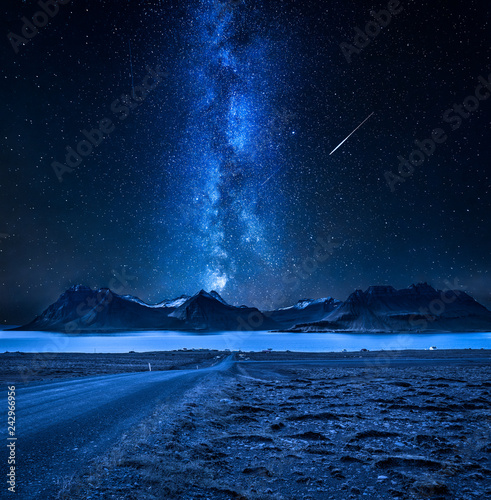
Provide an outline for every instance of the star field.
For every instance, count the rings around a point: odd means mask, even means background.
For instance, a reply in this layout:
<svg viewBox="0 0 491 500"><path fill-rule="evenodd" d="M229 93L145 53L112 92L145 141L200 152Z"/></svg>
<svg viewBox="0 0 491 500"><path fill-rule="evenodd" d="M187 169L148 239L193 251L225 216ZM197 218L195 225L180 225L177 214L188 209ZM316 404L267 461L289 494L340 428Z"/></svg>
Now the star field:
<svg viewBox="0 0 491 500"><path fill-rule="evenodd" d="M486 1L471 0L459 6L400 1L388 24L356 47L355 38L375 17L369 13L389 9L390 2L345 1L235 0L158 1L74 0L63 5L27 44L13 47L10 32L22 37L23 15L29 20L41 9L36 1L14 2L2 9L4 30L0 69L1 123L0 321L9 324L25 322L40 312L71 285L108 286L151 302L215 288L229 303L279 308L305 297L333 296L343 300L353 289L388 283L398 288L423 280L443 289L448 282L462 287L487 306L491 306L490 145L491 99L474 99L478 85L491 79L490 10ZM429 139L436 128L447 136L421 164L399 172L400 158L414 159L415 142ZM108 131L96 146L83 134L99 128L105 119ZM68 147L82 160L74 168L67 164ZM332 151L372 112L371 118L331 155ZM88 141L89 155L76 153L81 141ZM387 171L400 178L391 189ZM54 161L67 167L61 174L53 168ZM347 59L341 44L355 48Z"/></svg>

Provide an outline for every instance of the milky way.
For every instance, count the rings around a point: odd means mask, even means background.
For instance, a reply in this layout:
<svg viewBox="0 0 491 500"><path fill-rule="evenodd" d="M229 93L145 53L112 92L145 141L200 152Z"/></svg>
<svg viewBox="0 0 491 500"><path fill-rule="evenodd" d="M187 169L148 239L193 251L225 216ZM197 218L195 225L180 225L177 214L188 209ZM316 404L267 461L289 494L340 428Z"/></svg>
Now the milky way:
<svg viewBox="0 0 491 500"><path fill-rule="evenodd" d="M192 22L184 29L184 38L189 49L180 66L181 83L190 91L188 123L181 146L183 169L177 181L185 184L186 196L181 199L182 216L195 229L193 243L201 259L202 272L196 277L205 288L221 291L235 282L246 283L248 279L255 281L260 275L281 264L281 252L273 246L281 226L275 220L275 214L283 200L276 198L274 212L269 204L273 201L266 190L260 190L261 184L282 164L281 149L285 134L289 132L292 119L289 113L276 108L275 103L281 84L282 60L273 50L266 34L257 29L260 13L250 13L240 7L242 2L226 2L210 1L188 11Z"/></svg>
<svg viewBox="0 0 491 500"><path fill-rule="evenodd" d="M25 45L12 46L11 39L20 40L24 19L34 19L38 2L3 2L4 35L0 55L0 124L0 321L25 324L71 286L109 287L153 303L206 289L217 289L229 303L278 308L302 299L332 296L342 300L355 289L387 284L400 289L424 280L443 290L448 282L462 287L484 304L491 307L491 175L490 171L491 61L490 5L480 0L455 3L391 1L392 17L380 12L389 8L388 0L227 0L79 0L66 3ZM76 148L104 118L113 121L106 137L85 156L77 167L58 178L52 164L65 161L67 147ZM146 94L140 87L150 72L162 68ZM370 115L370 119L330 155L344 137Z"/></svg>

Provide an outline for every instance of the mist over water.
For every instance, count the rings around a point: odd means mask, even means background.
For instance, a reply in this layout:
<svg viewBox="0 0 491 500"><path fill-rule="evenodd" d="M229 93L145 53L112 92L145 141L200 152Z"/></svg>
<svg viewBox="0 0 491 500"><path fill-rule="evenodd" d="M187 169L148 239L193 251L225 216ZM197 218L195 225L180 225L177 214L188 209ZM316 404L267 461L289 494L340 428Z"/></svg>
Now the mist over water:
<svg viewBox="0 0 491 500"><path fill-rule="evenodd" d="M491 332L463 333L381 334L279 333L263 332L223 332L211 334L194 334L165 331L129 332L122 334L97 334L67 335L58 333L38 332L14 332L2 331L0 335L0 352L51 352L112 353L162 351L181 349L206 349L256 351L271 349L276 351L321 352L359 351L361 349L384 350L427 349L434 346L440 349L491 349Z"/></svg>

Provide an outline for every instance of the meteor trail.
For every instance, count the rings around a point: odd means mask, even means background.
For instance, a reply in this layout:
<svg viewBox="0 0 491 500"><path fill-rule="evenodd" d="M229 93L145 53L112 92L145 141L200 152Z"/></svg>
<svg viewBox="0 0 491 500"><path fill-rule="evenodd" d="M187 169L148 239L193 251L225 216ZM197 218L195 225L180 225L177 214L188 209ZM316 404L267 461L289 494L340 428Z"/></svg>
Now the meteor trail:
<svg viewBox="0 0 491 500"><path fill-rule="evenodd" d="M330 155L331 155L348 140L366 121L375 113L373 111L369 116L344 139L336 148L331 151Z"/></svg>
<svg viewBox="0 0 491 500"><path fill-rule="evenodd" d="M131 74L132 84L133 96L134 94L134 83L133 72L132 59L131 44L131 40L129 40L129 46L130 62Z"/></svg>

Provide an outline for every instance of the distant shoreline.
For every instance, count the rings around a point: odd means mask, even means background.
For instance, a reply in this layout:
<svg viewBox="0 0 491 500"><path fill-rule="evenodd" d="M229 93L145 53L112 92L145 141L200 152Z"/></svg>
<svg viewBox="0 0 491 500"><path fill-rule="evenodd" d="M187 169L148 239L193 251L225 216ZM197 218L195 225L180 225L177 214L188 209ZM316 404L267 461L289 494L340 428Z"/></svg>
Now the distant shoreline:
<svg viewBox="0 0 491 500"><path fill-rule="evenodd" d="M62 334L69 336L89 335L94 334L100 335L107 334L126 334L134 332L140 333L151 332L174 333L205 335L218 335L226 332L228 333L232 332L238 334L264 333L313 334L357 334L364 335L368 334L379 335L393 335L443 334L461 334L484 333L491 333L488 329L471 329L463 331L457 330L430 329L420 330L358 330L303 330L299 328L284 329L256 330L247 331L239 330L194 329L186 329L130 328L121 329L111 328L103 329L101 328L81 330L74 332L68 332L63 329L38 330L34 329L28 329L21 325L5 325L0 327L0 331L11 332L15 331L20 332L32 332Z"/></svg>
<svg viewBox="0 0 491 500"><path fill-rule="evenodd" d="M206 368L233 353L236 361L244 366L267 363L279 367L285 364L310 366L325 364L325 368L334 368L346 365L357 367L384 367L392 365L404 365L404 367L427 365L427 361L434 361L440 364L473 366L483 364L491 364L491 349L469 349L459 349L425 350L421 349L335 352L308 352L278 351L256 352L203 349L186 349L167 351L116 353L92 353L56 352L34 353L12 352L0 353L0 381L12 383L25 383L91 376L144 372L149 371L149 362L152 371Z"/></svg>

